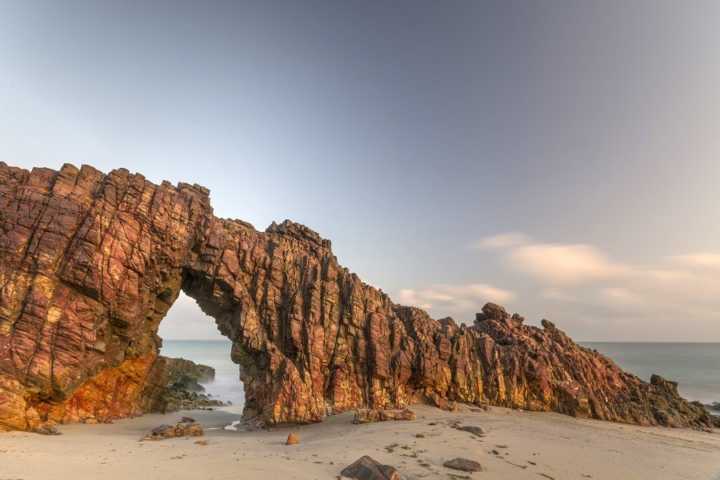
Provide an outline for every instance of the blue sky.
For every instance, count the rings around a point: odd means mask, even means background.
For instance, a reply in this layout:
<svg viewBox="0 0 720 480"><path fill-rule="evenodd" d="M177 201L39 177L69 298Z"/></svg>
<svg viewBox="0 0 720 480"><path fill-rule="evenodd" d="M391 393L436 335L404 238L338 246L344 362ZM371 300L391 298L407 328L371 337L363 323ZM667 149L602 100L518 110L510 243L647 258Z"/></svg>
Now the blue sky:
<svg viewBox="0 0 720 480"><path fill-rule="evenodd" d="M720 340L720 209L716 193L720 178L720 57L716 22L720 9L716 2L611 1L565 2L422 2L56 2L0 0L0 160L23 167L89 163L105 171L122 166L154 180L193 181L209 187L217 214L246 220L263 230L272 220L294 219L330 238L342 263L401 302L426 306L435 317L450 315L468 323L486 300L499 301L535 322L548 317L580 340ZM214 327L188 299L181 299L161 328L165 338L214 337Z"/></svg>

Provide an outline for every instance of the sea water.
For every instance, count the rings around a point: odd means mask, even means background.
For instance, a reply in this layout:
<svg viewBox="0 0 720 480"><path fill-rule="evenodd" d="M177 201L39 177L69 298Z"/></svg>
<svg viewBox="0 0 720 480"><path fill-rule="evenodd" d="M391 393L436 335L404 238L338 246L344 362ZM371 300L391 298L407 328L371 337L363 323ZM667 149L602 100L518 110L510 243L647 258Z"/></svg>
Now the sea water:
<svg viewBox="0 0 720 480"><path fill-rule="evenodd" d="M720 401L720 343L605 343L585 342L584 346L595 349L614 360L620 367L647 381L654 373L679 383L680 393L688 399L709 403ZM231 341L213 341L165 340L162 349L162 354L170 357L181 357L216 368L216 377L214 381L205 385L207 392L217 398L237 404L243 404L243 386L239 379L239 367L230 360Z"/></svg>
<svg viewBox="0 0 720 480"><path fill-rule="evenodd" d="M197 363L210 366L215 369L215 381L203 384L208 394L217 399L225 401L230 401L235 405L242 405L244 401L244 393L243 386L239 378L239 366L231 361L230 354L232 343L228 340L204 340L200 341L190 340L163 340L162 355L175 358L179 357L187 359Z"/></svg>
<svg viewBox="0 0 720 480"><path fill-rule="evenodd" d="M666 379L678 382L681 395L690 400L695 400L708 404L720 401L720 343L611 343L589 342L582 345L597 350L611 359L622 368L638 376L648 382L652 374L658 374Z"/></svg>

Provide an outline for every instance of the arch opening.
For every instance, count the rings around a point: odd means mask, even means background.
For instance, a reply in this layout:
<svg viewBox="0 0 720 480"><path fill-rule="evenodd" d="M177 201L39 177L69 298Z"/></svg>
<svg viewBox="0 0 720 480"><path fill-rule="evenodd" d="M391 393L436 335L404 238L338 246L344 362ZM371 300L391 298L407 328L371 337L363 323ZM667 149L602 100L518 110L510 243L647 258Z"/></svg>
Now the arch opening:
<svg viewBox="0 0 720 480"><path fill-rule="evenodd" d="M205 365L213 368L215 372L214 379L200 381L210 398L240 406L244 405L244 388L238 372L238 366L231 359L232 342L220 332L213 317L203 312L195 300L181 291L165 317L161 321L158 333L162 340L160 355L171 358L182 358L200 365Z"/></svg>

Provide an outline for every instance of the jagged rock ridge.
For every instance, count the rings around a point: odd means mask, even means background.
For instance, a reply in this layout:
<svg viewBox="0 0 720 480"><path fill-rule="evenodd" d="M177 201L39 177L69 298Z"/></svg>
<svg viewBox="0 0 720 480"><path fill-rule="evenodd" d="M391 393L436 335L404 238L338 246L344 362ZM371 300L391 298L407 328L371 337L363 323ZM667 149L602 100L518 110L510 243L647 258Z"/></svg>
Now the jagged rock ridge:
<svg viewBox="0 0 720 480"><path fill-rule="evenodd" d="M413 402L428 402L446 409L454 402L483 403L648 425L710 427L713 422L701 406L681 399L673 383L655 377L650 384L622 371L602 355L578 346L548 321L542 329L524 325L521 318L491 304L485 307L473 326L457 325L452 319L432 320L423 310L394 304L390 298L338 264L329 242L305 226L286 221L259 232L248 223L214 217L207 190L197 185L154 184L121 168L106 175L88 166L64 165L60 171L38 168L28 171L0 163L0 429L34 429L46 422L103 421L141 413L152 408L153 389L162 384L163 362L158 360L158 325L181 290L193 298L233 343L232 359L239 364L246 395L245 414L267 424L321 421L327 414L359 408L401 408Z"/></svg>

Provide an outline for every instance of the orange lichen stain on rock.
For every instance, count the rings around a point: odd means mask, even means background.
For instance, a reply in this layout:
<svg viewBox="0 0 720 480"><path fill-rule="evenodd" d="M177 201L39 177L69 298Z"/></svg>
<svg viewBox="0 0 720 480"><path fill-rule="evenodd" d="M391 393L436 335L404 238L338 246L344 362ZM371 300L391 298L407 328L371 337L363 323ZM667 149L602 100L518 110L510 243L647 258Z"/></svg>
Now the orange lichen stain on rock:
<svg viewBox="0 0 720 480"><path fill-rule="evenodd" d="M141 405L141 395L150 371L157 357L153 352L144 356L124 361L118 367L105 369L76 389L68 399L59 404L47 403L40 403L36 407L43 419L59 423L75 422L96 423L104 423L117 419L137 415L143 413Z"/></svg>

